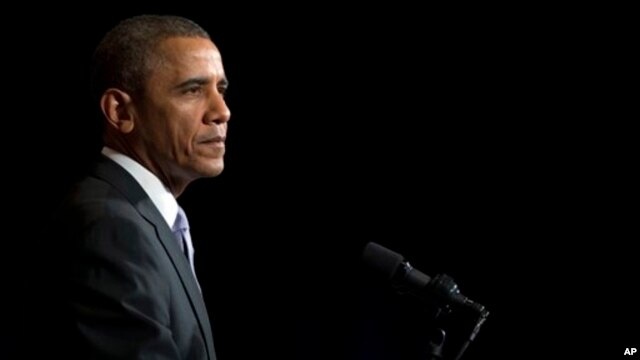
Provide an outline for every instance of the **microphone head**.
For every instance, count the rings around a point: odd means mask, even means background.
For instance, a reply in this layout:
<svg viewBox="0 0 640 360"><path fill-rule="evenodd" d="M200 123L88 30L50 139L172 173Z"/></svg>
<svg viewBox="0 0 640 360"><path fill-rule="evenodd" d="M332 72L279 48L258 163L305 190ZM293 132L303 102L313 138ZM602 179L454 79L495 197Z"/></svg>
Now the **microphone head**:
<svg viewBox="0 0 640 360"><path fill-rule="evenodd" d="M388 281L391 281L401 267L404 261L403 256L378 244L370 241L365 247L363 253L362 258L365 264L369 267L379 276Z"/></svg>

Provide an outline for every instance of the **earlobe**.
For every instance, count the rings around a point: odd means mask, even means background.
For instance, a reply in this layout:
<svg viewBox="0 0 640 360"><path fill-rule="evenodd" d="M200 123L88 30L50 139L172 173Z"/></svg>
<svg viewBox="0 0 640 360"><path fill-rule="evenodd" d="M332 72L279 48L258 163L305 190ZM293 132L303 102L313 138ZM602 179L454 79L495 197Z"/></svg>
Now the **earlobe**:
<svg viewBox="0 0 640 360"><path fill-rule="evenodd" d="M126 134L131 132L134 127L134 117L131 111L131 99L130 95L123 91L113 88L108 88L103 94L100 101L101 110L109 125L121 132Z"/></svg>

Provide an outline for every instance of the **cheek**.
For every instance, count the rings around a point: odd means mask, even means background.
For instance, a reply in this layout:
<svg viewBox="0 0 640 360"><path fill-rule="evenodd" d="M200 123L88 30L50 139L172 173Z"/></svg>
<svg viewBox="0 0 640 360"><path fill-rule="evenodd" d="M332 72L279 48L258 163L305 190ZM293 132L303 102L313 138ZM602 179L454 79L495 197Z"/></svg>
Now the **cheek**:
<svg viewBox="0 0 640 360"><path fill-rule="evenodd" d="M181 154L184 156L189 156L193 154L197 151L197 140L202 127L201 116L193 104L179 104L171 109L167 115L168 123L168 133L173 134L174 150Z"/></svg>
<svg viewBox="0 0 640 360"><path fill-rule="evenodd" d="M183 150L186 154L193 154L196 150L197 143L198 137L198 133L199 127L193 123L183 122L183 126L182 126L177 129L178 137L177 141L178 141Z"/></svg>
<svg viewBox="0 0 640 360"><path fill-rule="evenodd" d="M174 145L177 151L184 154L188 155L193 152L194 145L193 136L190 129L184 127L178 127L175 131Z"/></svg>

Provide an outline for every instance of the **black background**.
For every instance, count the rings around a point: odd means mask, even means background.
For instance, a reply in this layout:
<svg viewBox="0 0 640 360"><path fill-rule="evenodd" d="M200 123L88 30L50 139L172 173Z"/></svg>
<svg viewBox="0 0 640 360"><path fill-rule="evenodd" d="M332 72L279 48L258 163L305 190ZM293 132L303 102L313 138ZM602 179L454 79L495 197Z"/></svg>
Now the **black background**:
<svg viewBox="0 0 640 360"><path fill-rule="evenodd" d="M5 31L5 108L5 154L8 208L29 229L37 228L98 149L94 110L88 95L88 70L91 53L104 33L122 19L145 12L188 16L208 30L221 51L230 84L227 103L231 109L225 171L219 178L195 181L179 200L189 215L195 245L197 271L213 324L219 360L264 358L321 359L410 359L424 341L422 332L428 327L418 307L367 276L361 269L360 254L367 241L376 241L404 255L417 268L430 275L445 273L453 277L465 295L485 305L492 313L463 359L518 358L527 355L623 354L624 347L638 346L637 264L637 190L631 191L636 163L627 160L636 147L620 106L609 106L609 95L624 103L606 79L622 76L627 44L614 35L626 33L623 20L613 29L598 16L581 21L579 13L490 8L424 9L393 7L340 8L252 7L238 11L214 7L209 10L190 6L125 9L42 9L6 14L21 20ZM38 239L32 239L14 226L10 246L3 257L10 280L20 273L20 257L37 250ZM22 321L19 290L6 307L10 320ZM37 345L38 335L30 334L15 345ZM13 325L6 325L4 340L14 334Z"/></svg>

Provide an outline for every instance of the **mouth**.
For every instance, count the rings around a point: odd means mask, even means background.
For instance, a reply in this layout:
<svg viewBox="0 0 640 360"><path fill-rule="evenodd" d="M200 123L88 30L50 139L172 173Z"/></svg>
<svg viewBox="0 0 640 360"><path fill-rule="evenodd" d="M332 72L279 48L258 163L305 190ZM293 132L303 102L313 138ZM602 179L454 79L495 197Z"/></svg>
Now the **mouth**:
<svg viewBox="0 0 640 360"><path fill-rule="evenodd" d="M224 136L215 136L215 137L204 139L206 140L201 141L202 144L215 144L217 143L224 144L226 137Z"/></svg>
<svg viewBox="0 0 640 360"><path fill-rule="evenodd" d="M206 153L210 154L207 156L213 156L217 158L223 155L225 150L225 144L226 136L215 136L206 138L197 144L202 147Z"/></svg>

